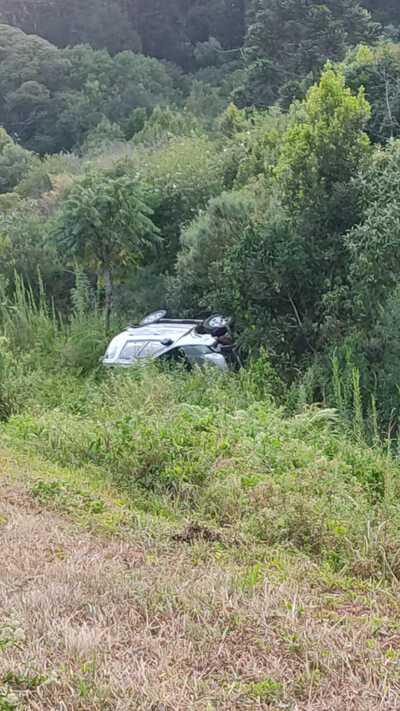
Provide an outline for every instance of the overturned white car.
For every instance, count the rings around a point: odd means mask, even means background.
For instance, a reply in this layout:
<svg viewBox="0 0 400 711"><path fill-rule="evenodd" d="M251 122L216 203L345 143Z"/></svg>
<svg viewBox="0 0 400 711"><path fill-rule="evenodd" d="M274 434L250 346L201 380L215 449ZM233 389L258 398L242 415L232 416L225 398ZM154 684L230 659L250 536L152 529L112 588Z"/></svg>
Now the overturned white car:
<svg viewBox="0 0 400 711"><path fill-rule="evenodd" d="M160 359L167 362L181 363L190 368L196 365L203 366L209 365L225 371L231 359L230 354L234 351L230 329L230 319L219 315L212 316L205 320L180 320L167 318L167 311L161 310L151 314L142 320L138 326L128 326L126 330L113 338L102 361L105 366L128 366L146 359Z"/></svg>

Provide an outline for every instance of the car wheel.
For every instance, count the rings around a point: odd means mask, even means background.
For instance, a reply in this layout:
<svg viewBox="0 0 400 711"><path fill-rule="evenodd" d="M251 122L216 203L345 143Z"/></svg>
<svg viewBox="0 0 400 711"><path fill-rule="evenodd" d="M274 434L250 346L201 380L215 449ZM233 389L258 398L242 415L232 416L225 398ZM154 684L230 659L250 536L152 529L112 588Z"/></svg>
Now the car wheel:
<svg viewBox="0 0 400 711"><path fill-rule="evenodd" d="M211 333L219 329L229 328L232 322L232 317L226 317L222 315L218 314L214 314L209 317L203 321L203 327L207 332Z"/></svg>
<svg viewBox="0 0 400 711"><path fill-rule="evenodd" d="M145 317L140 323L141 326L150 325L158 322L165 318L167 315L167 311L165 310L159 310L154 312L153 312Z"/></svg>

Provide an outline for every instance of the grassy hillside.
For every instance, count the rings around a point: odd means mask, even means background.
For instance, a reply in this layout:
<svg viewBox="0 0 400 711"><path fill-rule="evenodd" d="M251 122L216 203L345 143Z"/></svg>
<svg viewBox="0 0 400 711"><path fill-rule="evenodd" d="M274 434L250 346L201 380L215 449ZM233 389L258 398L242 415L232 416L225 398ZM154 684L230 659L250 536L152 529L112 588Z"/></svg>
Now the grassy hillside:
<svg viewBox="0 0 400 711"><path fill-rule="evenodd" d="M353 391L336 368L335 388L354 404L341 412L319 405L308 405L301 385L289 390L276 374L265 352L237 373L159 369L155 364L108 372L97 364L106 340L101 314L85 310L85 289L73 293L75 313L67 323L50 312L43 298L38 302L19 284L15 302L1 302L2 335L0 339L0 534L0 711L15 709L52 710L59 707L83 711L253 709L302 711L399 709L399 652L398 599L400 522L399 469L394 440L379 441L375 420L367 428L361 416L356 371L352 369Z"/></svg>
<svg viewBox="0 0 400 711"><path fill-rule="evenodd" d="M397 465L378 448L372 449L351 439L344 433L334 411L310 407L291 415L275 404L273 390L279 386L265 371L269 366L261 361L239 374L222 377L217 373L160 372L146 368L82 379L67 373L30 373L19 384L20 409L1 427L2 440L7 446L43 457L62 466L88 469L109 480L132 500L138 510L159 515L171 521L185 517L204 523L233 540L258 541L302 552L314 559L326 561L335 570L345 569L363 575L384 575L389 578L400 572L397 548L399 518Z"/></svg>
<svg viewBox="0 0 400 711"><path fill-rule="evenodd" d="M164 711L262 709L273 711L400 711L400 640L398 589L400 577L399 389L400 335L400 34L393 2L367 2L374 19L357 0L163 0L70 0L64 13L62 0L0 0L0 315L0 711ZM173 317L232 316L232 332L244 367L237 373L202 372L151 364L111 373L98 364L112 334L161 306Z"/></svg>
<svg viewBox="0 0 400 711"><path fill-rule="evenodd" d="M62 372L25 383L25 401L1 428L0 479L1 552L0 709L53 709L62 703L65 708L98 711L108 709L220 709L363 710L400 708L397 695L399 649L397 580L399 573L399 524L398 467L389 456L347 436L333 412L311 408L290 414L276 404L277 381L263 376L259 365L237 375L166 373L147 368L85 380Z"/></svg>

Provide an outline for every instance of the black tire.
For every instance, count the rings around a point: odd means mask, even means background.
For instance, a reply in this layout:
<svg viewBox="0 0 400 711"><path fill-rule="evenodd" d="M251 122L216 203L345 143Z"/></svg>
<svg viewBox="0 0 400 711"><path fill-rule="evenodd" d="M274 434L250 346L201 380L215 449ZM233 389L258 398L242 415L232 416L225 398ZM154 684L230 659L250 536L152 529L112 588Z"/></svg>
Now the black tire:
<svg viewBox="0 0 400 711"><path fill-rule="evenodd" d="M214 314L204 320L202 326L206 332L211 333L217 329L225 328L228 329L232 322L232 317L226 317L220 314Z"/></svg>
<svg viewBox="0 0 400 711"><path fill-rule="evenodd" d="M167 311L163 309L160 309L160 310L153 312L145 317L140 323L140 326L144 326L149 325L160 322L163 319L167 316Z"/></svg>

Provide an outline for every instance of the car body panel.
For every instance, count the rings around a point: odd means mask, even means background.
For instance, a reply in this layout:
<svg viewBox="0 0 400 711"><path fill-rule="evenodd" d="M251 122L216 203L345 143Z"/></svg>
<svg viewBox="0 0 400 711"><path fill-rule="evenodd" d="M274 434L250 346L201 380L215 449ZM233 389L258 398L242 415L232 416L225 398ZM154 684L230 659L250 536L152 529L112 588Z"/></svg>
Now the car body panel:
<svg viewBox="0 0 400 711"><path fill-rule="evenodd" d="M129 327L124 331L113 338L102 361L104 366L117 366L126 367L143 360L156 359L178 349L182 350L189 363L193 365L210 365L224 371L228 367L223 355L213 350L216 345L216 339L210 333L199 333L197 328L201 322L197 321L189 321L164 319L157 323L135 327Z"/></svg>

